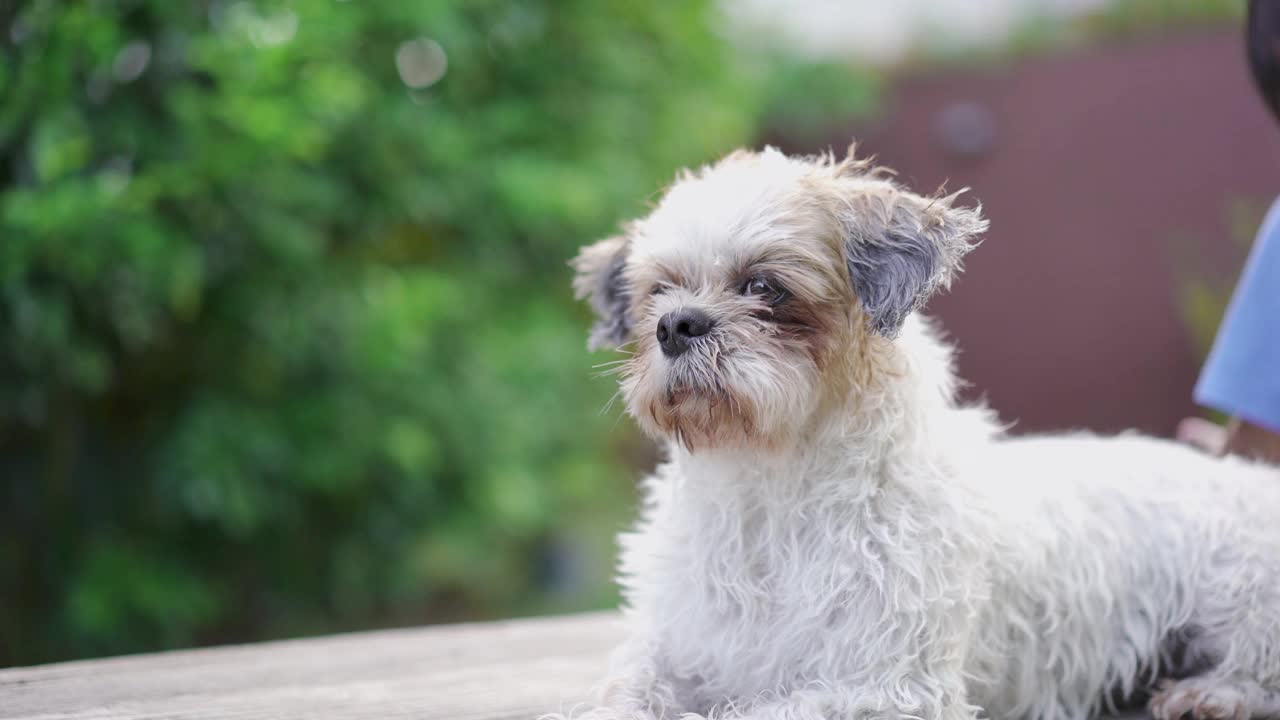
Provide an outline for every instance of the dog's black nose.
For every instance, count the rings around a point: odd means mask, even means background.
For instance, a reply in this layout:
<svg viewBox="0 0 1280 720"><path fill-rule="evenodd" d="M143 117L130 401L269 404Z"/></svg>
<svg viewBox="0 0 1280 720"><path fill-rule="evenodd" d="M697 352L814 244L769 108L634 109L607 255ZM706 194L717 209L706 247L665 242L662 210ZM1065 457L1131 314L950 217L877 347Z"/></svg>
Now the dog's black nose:
<svg viewBox="0 0 1280 720"><path fill-rule="evenodd" d="M666 357L676 357L687 351L693 338L707 334L712 328L714 324L711 318L705 313L688 307L665 314L658 322L656 336Z"/></svg>

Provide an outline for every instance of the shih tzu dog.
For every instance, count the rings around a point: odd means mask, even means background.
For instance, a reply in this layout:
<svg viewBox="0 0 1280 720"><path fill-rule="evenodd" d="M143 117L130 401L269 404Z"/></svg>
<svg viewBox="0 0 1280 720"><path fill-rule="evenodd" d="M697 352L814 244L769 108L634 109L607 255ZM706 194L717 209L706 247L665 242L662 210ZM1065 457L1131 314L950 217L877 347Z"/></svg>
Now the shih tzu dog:
<svg viewBox="0 0 1280 720"><path fill-rule="evenodd" d="M931 294L947 285L987 224L977 208L911 193L865 159L793 158L768 150L738 153L678 178L649 215L579 254L575 287L599 315L589 343L630 351L619 372L627 410L646 432L664 443L669 457L646 482L643 517L622 539L621 573L630 638L614 655L592 718L963 719L971 718L1077 720L1144 698L1158 720L1280 717L1280 471L1234 458L1215 459L1169 442L1134 435L1007 438L991 410L957 402L951 349L918 310Z"/></svg>

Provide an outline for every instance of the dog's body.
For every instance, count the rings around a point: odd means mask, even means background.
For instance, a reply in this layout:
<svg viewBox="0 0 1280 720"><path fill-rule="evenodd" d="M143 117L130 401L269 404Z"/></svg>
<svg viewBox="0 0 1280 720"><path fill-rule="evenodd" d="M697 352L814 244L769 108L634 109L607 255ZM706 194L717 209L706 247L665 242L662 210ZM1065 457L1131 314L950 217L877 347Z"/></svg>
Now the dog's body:
<svg viewBox="0 0 1280 720"><path fill-rule="evenodd" d="M706 713L729 697L746 707L751 699L809 694L808 717L969 717L972 703L994 718L1082 718L1096 713L1111 696L1133 696L1163 677L1196 672L1220 657L1218 668L1278 687L1280 659L1280 479L1274 471L1231 459L1216 460L1168 442L1134 436L1104 439L1087 436L1005 439L984 413L940 402L916 416L887 399L881 412L900 421L891 433L869 436L853 423L789 454L693 453L679 449L647 484L648 506L639 529L623 541L623 565L630 615L644 643L658 646L678 701L668 710ZM920 382L919 397L947 394L945 369L902 378L902 383ZM618 669L624 677L634 669L625 658Z"/></svg>
<svg viewBox="0 0 1280 720"><path fill-rule="evenodd" d="M615 655L598 717L676 718L684 714L761 718L1086 718L1116 698L1133 698L1170 677L1151 707L1164 720L1190 712L1206 720L1280 715L1280 473L1239 460L1214 459L1166 442L1142 437L1007 439L990 411L957 404L950 349L913 309L952 273L971 238L985 226L976 213L908 194L858 161L792 160L770 152L736 156L677 185L648 220L581 256L579 287L593 298L608 342L638 341L623 384L630 411L650 433L669 439L669 459L647 483L643 520L622 542L622 576L632 637Z"/></svg>

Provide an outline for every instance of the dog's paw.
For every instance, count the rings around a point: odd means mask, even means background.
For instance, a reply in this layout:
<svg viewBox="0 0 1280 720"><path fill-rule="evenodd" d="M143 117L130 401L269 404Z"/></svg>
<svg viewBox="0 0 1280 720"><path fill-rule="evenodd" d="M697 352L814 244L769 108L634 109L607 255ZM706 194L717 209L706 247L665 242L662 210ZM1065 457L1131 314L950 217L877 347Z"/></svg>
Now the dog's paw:
<svg viewBox="0 0 1280 720"><path fill-rule="evenodd" d="M1251 697L1256 694L1244 685L1222 680L1201 678L1191 678L1179 681L1163 680L1149 703L1149 709L1155 720L1181 720L1189 716L1192 720L1248 720L1255 711Z"/></svg>

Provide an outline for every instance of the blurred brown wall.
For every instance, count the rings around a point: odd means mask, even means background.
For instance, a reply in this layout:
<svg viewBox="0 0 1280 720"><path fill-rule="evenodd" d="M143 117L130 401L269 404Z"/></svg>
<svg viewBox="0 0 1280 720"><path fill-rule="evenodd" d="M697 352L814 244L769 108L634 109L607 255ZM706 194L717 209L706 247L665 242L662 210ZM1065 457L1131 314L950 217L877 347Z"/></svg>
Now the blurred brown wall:
<svg viewBox="0 0 1280 720"><path fill-rule="evenodd" d="M1017 419L1019 431L1082 427L1106 431L1132 427L1168 435L1179 418L1196 410L1189 399L1201 359L1179 305L1179 289L1190 272L1220 278L1229 286L1248 247L1229 232L1230 207L1244 200L1260 208L1280 191L1280 133L1251 87L1238 32L1228 28L1070 51L991 67L936 68L892 81L883 114L874 124L850 129L863 145L918 190L970 186L992 222L986 241L968 260L963 278L930 306L960 346L959 369L1006 419ZM828 140L837 149L849 142L843 132Z"/></svg>

